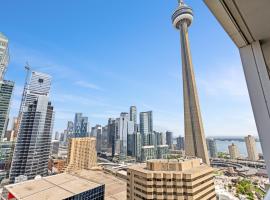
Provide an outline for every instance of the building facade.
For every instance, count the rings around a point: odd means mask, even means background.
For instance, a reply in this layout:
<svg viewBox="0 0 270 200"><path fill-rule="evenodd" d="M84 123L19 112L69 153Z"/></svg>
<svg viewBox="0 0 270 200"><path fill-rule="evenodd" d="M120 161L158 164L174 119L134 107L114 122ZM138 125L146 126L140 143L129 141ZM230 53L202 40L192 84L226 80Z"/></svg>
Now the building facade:
<svg viewBox="0 0 270 200"><path fill-rule="evenodd" d="M185 148L184 143L185 145L184 138L185 137L180 136L176 138L177 142L176 146L178 150L184 150Z"/></svg>
<svg viewBox="0 0 270 200"><path fill-rule="evenodd" d="M141 112L140 115L140 132L142 135L142 139L143 145L147 145L148 144L147 137L148 134L153 132L153 116L152 111L147 111L149 112Z"/></svg>
<svg viewBox="0 0 270 200"><path fill-rule="evenodd" d="M130 122L131 120L134 124L134 130L137 131L137 110L136 106L131 106L130 109Z"/></svg>
<svg viewBox="0 0 270 200"><path fill-rule="evenodd" d="M84 117L82 113L77 113L75 114L74 123L74 137L88 137L89 135L89 128L88 117Z"/></svg>
<svg viewBox="0 0 270 200"><path fill-rule="evenodd" d="M154 131L156 141L156 145L165 145L166 143L166 138L164 133L162 132L158 132Z"/></svg>
<svg viewBox="0 0 270 200"><path fill-rule="evenodd" d="M9 116L10 107L12 94L13 94L14 84L12 81L0 80L0 140L2 140L4 136L7 129Z"/></svg>
<svg viewBox="0 0 270 200"><path fill-rule="evenodd" d="M119 128L119 119L117 119L109 118L108 123L108 148L111 148L112 156L113 158L117 153L118 155L120 154L119 139L120 141Z"/></svg>
<svg viewBox="0 0 270 200"><path fill-rule="evenodd" d="M68 148L67 166L66 171L68 172L72 172L78 170L87 169L91 169L91 168L96 166L97 164L96 140L94 137L93 137L85 137L81 138L71 138L69 142Z"/></svg>
<svg viewBox="0 0 270 200"><path fill-rule="evenodd" d="M52 156L56 156L57 158L58 154L60 143L58 140L54 140L52 141L51 142L51 154Z"/></svg>
<svg viewBox="0 0 270 200"><path fill-rule="evenodd" d="M141 135L142 136L140 132L135 132L134 135L134 146L135 150L134 148L135 153L135 157L137 161L140 161L141 159L141 155L142 143L142 139Z"/></svg>
<svg viewBox="0 0 270 200"><path fill-rule="evenodd" d="M147 161L147 164L142 164L134 165L128 168L127 197L128 200L156 199L163 200L171 199L204 200L215 200L216 198L214 183L213 170L209 166L205 165L201 165L199 159L185 160L161 160L153 160Z"/></svg>
<svg viewBox="0 0 270 200"><path fill-rule="evenodd" d="M171 150L173 146L173 133L169 131L167 131L166 134L166 143L169 147Z"/></svg>
<svg viewBox="0 0 270 200"><path fill-rule="evenodd" d="M246 138L245 136L245 142L247 150L248 155L248 159L253 161L257 161L259 158L259 156L256 149L256 141L254 137L250 135L249 134Z"/></svg>
<svg viewBox="0 0 270 200"><path fill-rule="evenodd" d="M8 39L4 34L0 32L0 81L4 79L4 75L6 71L9 61L9 52L8 43Z"/></svg>
<svg viewBox="0 0 270 200"><path fill-rule="evenodd" d="M141 162L144 162L148 160L155 159L156 159L156 150L155 146L142 146L141 151Z"/></svg>
<svg viewBox="0 0 270 200"><path fill-rule="evenodd" d="M232 144L228 146L230 157L232 159L236 159L240 157L239 151L237 146L233 143Z"/></svg>
<svg viewBox="0 0 270 200"><path fill-rule="evenodd" d="M4 76L8 66L9 60L9 56L8 39L5 35L0 32L0 140L2 140L6 132L8 123L11 100L12 95L14 86L14 82L10 81L4 80Z"/></svg>
<svg viewBox="0 0 270 200"><path fill-rule="evenodd" d="M210 157L212 158L216 158L217 156L217 150L216 141L212 138L207 138L207 146L209 154Z"/></svg>
<svg viewBox="0 0 270 200"><path fill-rule="evenodd" d="M50 153L52 133L54 117L53 107L49 101L48 97L41 95L31 104L27 106L28 110L23 112L23 113L20 125L18 137L16 143L13 157L12 162L10 176L10 180L13 184L16 177L22 175L27 176L28 179L33 179L36 175L46 176L48 171L48 162Z"/></svg>
<svg viewBox="0 0 270 200"><path fill-rule="evenodd" d="M50 91L52 78L50 75L34 71L32 71L30 80L27 84L25 94L23 94L23 97L20 109L20 113L24 113L23 112L28 110L28 106L32 104L35 100L36 102L39 96L48 96ZM19 119L19 124L21 120L22 119Z"/></svg>
<svg viewBox="0 0 270 200"><path fill-rule="evenodd" d="M167 156L169 153L169 146L167 145L157 145L156 150L156 158L159 159L167 158Z"/></svg>
<svg viewBox="0 0 270 200"><path fill-rule="evenodd" d="M91 132L91 137L95 137L96 139L96 150L97 152L101 152L102 150L102 127L101 125L97 125L94 127L92 127Z"/></svg>

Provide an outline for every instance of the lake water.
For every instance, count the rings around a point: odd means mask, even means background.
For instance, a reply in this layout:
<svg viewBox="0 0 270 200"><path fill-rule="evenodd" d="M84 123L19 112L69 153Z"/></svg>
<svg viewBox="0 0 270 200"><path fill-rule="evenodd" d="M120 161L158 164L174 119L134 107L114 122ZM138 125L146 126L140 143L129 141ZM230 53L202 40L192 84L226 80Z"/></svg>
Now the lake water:
<svg viewBox="0 0 270 200"><path fill-rule="evenodd" d="M229 152L228 150L228 146L233 143L238 146L239 152L240 154L246 157L247 156L247 152L246 145L244 141L224 141L216 140L217 150L219 152ZM257 151L258 153L262 153L261 145L260 142L256 142Z"/></svg>

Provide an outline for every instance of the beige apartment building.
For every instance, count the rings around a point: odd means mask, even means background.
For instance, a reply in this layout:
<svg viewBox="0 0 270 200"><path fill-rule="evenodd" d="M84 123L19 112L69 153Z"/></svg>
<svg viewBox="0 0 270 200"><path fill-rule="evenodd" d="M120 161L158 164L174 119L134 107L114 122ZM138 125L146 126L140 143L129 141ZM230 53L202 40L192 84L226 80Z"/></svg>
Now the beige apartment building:
<svg viewBox="0 0 270 200"><path fill-rule="evenodd" d="M236 159L240 157L239 151L237 146L233 143L232 144L228 146L230 157L232 159Z"/></svg>
<svg viewBox="0 0 270 200"><path fill-rule="evenodd" d="M249 134L246 138L245 136L245 141L248 155L248 159L254 161L258 160L259 158L256 148L256 141L254 137L250 135Z"/></svg>
<svg viewBox="0 0 270 200"><path fill-rule="evenodd" d="M149 200L153 199L160 200L215 200L216 198L213 176L213 171L211 167L200 163L200 159L184 159L180 160L172 159L160 159L158 160L150 160L145 164L140 164L132 166L128 168L127 195L127 200L142 200L146 199Z"/></svg>
<svg viewBox="0 0 270 200"><path fill-rule="evenodd" d="M65 171L70 172L78 170L87 169L91 169L91 168L96 166L97 164L96 140L96 139L92 137L85 137L83 138L71 138L69 142L68 156L67 161L68 165Z"/></svg>

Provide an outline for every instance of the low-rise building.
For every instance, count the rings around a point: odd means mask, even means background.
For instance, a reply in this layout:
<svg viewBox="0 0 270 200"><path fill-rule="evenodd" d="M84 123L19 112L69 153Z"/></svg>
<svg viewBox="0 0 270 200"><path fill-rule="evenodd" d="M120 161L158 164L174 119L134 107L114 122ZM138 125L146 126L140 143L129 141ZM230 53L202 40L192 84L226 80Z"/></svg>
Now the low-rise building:
<svg viewBox="0 0 270 200"><path fill-rule="evenodd" d="M157 151L156 155L157 157L155 158L160 159L166 158L169 152L169 146L167 145L159 145L158 144L157 148L156 152Z"/></svg>
<svg viewBox="0 0 270 200"><path fill-rule="evenodd" d="M155 146L143 146L141 149L141 160L142 162L152 159L156 159L156 150Z"/></svg>
<svg viewBox="0 0 270 200"><path fill-rule="evenodd" d="M82 138L71 138L69 141L69 146L67 162L68 164L66 170L68 172L85 169L91 169L91 168L96 166L97 164L96 140L94 137L84 137Z"/></svg>
<svg viewBox="0 0 270 200"><path fill-rule="evenodd" d="M3 190L1 199L6 200L39 200L43 199L58 200L84 199L104 199L105 189L105 184L94 182L73 174L62 173L57 175L51 176L46 177L34 180L31 180L15 184L5 186Z"/></svg>
<svg viewBox="0 0 270 200"><path fill-rule="evenodd" d="M213 176L213 169L205 164L200 164L200 159L185 159L181 160L171 159L173 160L165 159L158 160L150 160L143 164L134 165L128 168L127 197L128 200L155 199L161 200L174 199L178 199L193 200L197 199L202 200L215 200L216 198Z"/></svg>
<svg viewBox="0 0 270 200"><path fill-rule="evenodd" d="M50 159L49 162L48 166L49 170L53 173L63 173L65 169L66 165L66 160L62 159Z"/></svg>

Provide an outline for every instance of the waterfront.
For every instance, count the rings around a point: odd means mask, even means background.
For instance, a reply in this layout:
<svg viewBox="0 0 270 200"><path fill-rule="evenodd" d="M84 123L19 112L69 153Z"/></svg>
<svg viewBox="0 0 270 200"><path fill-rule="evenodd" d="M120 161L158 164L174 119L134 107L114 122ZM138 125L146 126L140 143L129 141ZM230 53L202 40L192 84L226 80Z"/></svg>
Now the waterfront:
<svg viewBox="0 0 270 200"><path fill-rule="evenodd" d="M239 152L241 155L246 157L247 156L247 152L245 142L243 141L233 140L227 141L221 140L223 141L219 140L216 140L217 150L219 152L228 152L228 145L232 144L233 143L238 146ZM257 151L258 153L262 153L261 145L260 142L256 142Z"/></svg>

